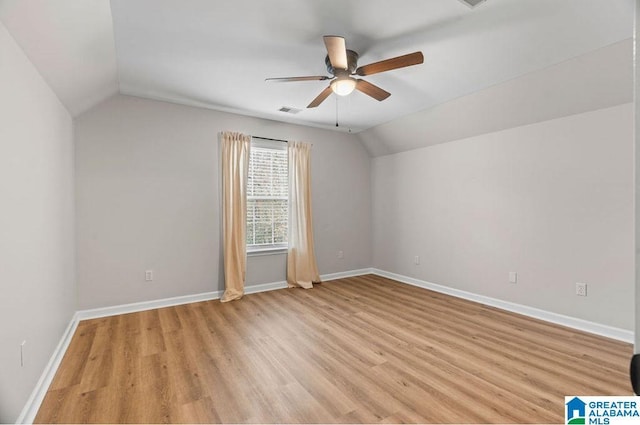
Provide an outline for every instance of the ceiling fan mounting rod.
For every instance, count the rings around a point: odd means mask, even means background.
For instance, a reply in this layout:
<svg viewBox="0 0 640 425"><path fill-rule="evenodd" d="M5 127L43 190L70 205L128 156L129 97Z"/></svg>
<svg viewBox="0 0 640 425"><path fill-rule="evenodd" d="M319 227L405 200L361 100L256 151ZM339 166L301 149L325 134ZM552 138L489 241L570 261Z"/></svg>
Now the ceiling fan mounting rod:
<svg viewBox="0 0 640 425"><path fill-rule="evenodd" d="M327 71L331 74L337 76L340 71L345 72L349 75L353 74L357 68L357 64L359 56L357 52L347 49L346 51L347 55L347 59L348 67L346 70L336 69L332 66L329 56L327 55L325 59L325 63L327 68Z"/></svg>

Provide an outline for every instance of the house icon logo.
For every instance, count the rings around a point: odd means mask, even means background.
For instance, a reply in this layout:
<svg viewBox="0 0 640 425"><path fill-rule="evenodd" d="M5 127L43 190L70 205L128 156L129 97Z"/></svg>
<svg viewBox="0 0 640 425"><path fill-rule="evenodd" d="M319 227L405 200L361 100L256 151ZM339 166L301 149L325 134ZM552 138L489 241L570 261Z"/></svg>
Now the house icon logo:
<svg viewBox="0 0 640 425"><path fill-rule="evenodd" d="M579 398L575 397L566 403L566 424L578 424L582 425L585 424L585 411L586 403Z"/></svg>

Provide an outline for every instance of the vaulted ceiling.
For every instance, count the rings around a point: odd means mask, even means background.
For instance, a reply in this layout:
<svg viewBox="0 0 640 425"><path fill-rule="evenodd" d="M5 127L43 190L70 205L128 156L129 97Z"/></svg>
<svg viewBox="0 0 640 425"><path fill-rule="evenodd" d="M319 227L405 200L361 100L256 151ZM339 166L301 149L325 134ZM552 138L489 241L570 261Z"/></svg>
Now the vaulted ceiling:
<svg viewBox="0 0 640 425"><path fill-rule="evenodd" d="M602 85L601 96L574 96L574 110L591 109L619 101L618 92L630 91L631 72L619 71L631 65L630 39L632 35L634 0L488 0L473 9L460 0L227 0L0 0L0 19L72 114L77 115L115 93L120 93L318 127L335 128L336 114L343 128L357 132L368 129L372 139L383 134L385 122L418 119L426 111L440 111L465 97L520 80L521 97L531 96L541 110L546 97L555 100L551 91L544 97L522 78L546 72L561 74L570 81L573 75L585 85ZM316 109L304 109L328 82L265 83L267 77L327 74L324 62L326 51L321 37L328 34L345 36L348 48L359 52L361 65L420 50L424 53L425 64L369 76L368 80L393 94L381 103L359 92L340 98L333 95ZM615 72L600 64L586 76L578 70L585 67L579 58L597 54L601 61L618 61ZM283 106L302 109L295 115L278 111ZM581 93L582 85L571 93Z"/></svg>

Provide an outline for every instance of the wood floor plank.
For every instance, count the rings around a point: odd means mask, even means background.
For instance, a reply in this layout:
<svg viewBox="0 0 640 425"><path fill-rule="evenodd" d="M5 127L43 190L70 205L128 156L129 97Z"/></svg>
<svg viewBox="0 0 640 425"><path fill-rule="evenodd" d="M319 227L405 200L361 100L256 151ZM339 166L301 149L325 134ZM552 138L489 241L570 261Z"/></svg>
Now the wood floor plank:
<svg viewBox="0 0 640 425"><path fill-rule="evenodd" d="M81 322L36 417L36 423L556 423L563 422L564 395L632 395L628 374L628 361L632 353L631 345L367 274L316 285L312 290L288 289L248 295L235 302L208 301Z"/></svg>
<svg viewBox="0 0 640 425"><path fill-rule="evenodd" d="M112 337L113 329L109 325L110 319L103 319L97 323L97 326L85 366L85 368L82 372L81 379L79 386L80 391L85 392L93 391L106 386L109 384L111 377L113 357L109 343Z"/></svg>
<svg viewBox="0 0 640 425"><path fill-rule="evenodd" d="M175 422L184 423L198 424L201 423L222 423L222 420L218 414L214 404L209 396L207 396L199 400L179 406L180 411L179 416L179 420Z"/></svg>
<svg viewBox="0 0 640 425"><path fill-rule="evenodd" d="M84 323L78 326L68 350L66 354L69 358L69 362L75 365L71 368L60 368L56 376L56 380L51 385L51 389L67 388L80 383L82 379L85 368L89 360L89 355L97 331L98 325L94 323Z"/></svg>

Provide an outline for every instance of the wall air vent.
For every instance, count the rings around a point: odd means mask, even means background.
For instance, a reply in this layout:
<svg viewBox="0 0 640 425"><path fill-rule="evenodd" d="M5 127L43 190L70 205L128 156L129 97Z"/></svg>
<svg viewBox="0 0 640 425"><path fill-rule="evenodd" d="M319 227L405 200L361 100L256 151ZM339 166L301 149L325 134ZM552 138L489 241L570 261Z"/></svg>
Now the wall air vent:
<svg viewBox="0 0 640 425"><path fill-rule="evenodd" d="M296 114L302 111L301 110L296 108L283 106L278 110L281 112L292 114Z"/></svg>
<svg viewBox="0 0 640 425"><path fill-rule="evenodd" d="M461 1L470 7L473 8L486 1L487 0L459 0Z"/></svg>

